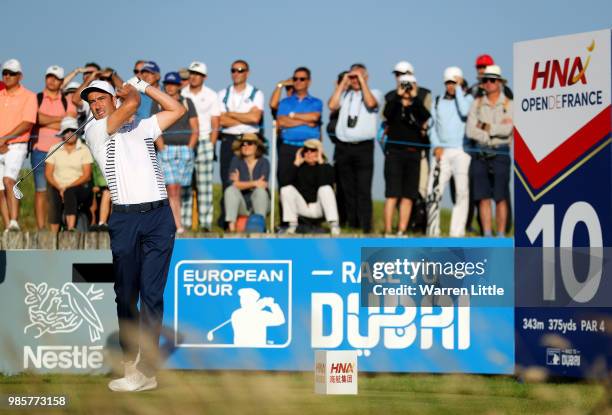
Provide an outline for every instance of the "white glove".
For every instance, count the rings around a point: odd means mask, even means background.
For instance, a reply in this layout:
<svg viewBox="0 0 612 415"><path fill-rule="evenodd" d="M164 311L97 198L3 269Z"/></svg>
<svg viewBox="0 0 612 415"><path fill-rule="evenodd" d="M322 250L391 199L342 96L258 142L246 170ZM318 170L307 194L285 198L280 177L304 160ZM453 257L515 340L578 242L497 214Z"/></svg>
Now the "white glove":
<svg viewBox="0 0 612 415"><path fill-rule="evenodd" d="M144 94L147 87L151 85L146 82L146 81L142 80L135 76L126 81L126 83L131 85L139 91L139 92Z"/></svg>

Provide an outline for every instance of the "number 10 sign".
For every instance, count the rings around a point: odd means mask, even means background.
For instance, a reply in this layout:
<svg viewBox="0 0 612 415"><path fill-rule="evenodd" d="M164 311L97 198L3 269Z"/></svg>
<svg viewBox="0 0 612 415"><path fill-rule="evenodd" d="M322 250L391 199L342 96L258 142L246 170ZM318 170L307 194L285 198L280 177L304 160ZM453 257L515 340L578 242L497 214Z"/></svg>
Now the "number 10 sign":
<svg viewBox="0 0 612 415"><path fill-rule="evenodd" d="M612 187L611 42L612 32L608 30L522 42L514 44L515 200L516 221L515 242L516 363L518 372L530 367L544 368L549 374L585 377L604 377L612 370L612 311L612 267L610 261L612 230Z"/></svg>

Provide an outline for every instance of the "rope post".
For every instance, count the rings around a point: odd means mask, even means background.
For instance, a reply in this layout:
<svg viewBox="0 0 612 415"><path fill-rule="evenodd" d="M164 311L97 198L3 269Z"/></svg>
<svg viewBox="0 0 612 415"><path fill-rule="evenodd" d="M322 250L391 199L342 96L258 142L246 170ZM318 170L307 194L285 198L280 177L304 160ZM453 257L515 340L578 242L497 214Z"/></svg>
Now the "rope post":
<svg viewBox="0 0 612 415"><path fill-rule="evenodd" d="M274 233L275 217L275 207L277 179L277 173L276 175L277 167L277 127L276 120L273 120L272 125L271 155L271 168L270 175L271 173L270 183L271 203L269 233Z"/></svg>

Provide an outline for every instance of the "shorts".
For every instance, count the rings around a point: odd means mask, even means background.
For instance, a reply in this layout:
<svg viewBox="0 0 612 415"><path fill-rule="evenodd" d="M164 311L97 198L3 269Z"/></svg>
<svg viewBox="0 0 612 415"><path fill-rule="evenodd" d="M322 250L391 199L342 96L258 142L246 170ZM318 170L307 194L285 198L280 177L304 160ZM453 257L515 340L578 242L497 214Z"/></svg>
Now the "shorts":
<svg viewBox="0 0 612 415"><path fill-rule="evenodd" d="M493 198L496 203L505 200L509 200L509 191L510 169L511 161L509 155L497 155L489 157L484 157L478 154L473 154L470 166L471 197L476 201Z"/></svg>
<svg viewBox="0 0 612 415"><path fill-rule="evenodd" d="M45 167L44 163L33 173L36 192L45 192L47 189L47 183L45 173ZM48 153L43 151L36 150L32 150L30 160L32 168L44 159Z"/></svg>
<svg viewBox="0 0 612 415"><path fill-rule="evenodd" d="M158 156L165 179L165 184L179 184L184 187L190 186L191 185L194 168L194 152L186 145L166 145L163 150L158 153Z"/></svg>
<svg viewBox="0 0 612 415"><path fill-rule="evenodd" d="M13 144L9 144L9 148L8 152L4 154L0 154L0 178L8 177L16 181L18 177L24 161L27 155L28 143L15 143ZM3 180L0 180L0 190L4 190L4 185Z"/></svg>
<svg viewBox="0 0 612 415"><path fill-rule="evenodd" d="M385 176L385 198L405 198L415 200L419 197L419 181L420 175L421 151L408 151L404 149L390 148L385 151L384 178Z"/></svg>

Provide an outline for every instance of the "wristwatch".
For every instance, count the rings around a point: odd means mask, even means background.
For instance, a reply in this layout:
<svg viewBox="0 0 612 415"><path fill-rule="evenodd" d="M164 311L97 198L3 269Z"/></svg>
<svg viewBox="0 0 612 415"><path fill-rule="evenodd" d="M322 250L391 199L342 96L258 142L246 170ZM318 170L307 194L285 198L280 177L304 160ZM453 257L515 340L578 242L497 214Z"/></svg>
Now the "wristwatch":
<svg viewBox="0 0 612 415"><path fill-rule="evenodd" d="M277 83L276 87L280 89L283 87L283 83L279 82L280 83Z"/></svg>

